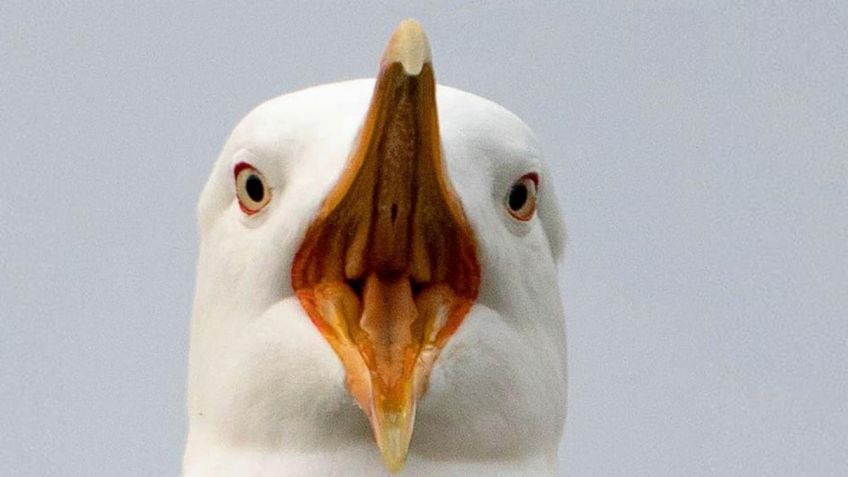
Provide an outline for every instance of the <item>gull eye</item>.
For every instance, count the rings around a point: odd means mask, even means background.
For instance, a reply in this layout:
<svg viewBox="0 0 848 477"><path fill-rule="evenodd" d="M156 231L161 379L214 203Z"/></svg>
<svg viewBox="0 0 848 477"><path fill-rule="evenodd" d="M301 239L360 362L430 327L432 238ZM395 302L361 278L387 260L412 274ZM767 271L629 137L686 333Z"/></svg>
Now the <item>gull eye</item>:
<svg viewBox="0 0 848 477"><path fill-rule="evenodd" d="M516 219L520 221L529 221L533 216L536 209L536 200L538 184L538 175L534 173L530 173L517 180L511 187L506 199L506 207L510 214Z"/></svg>
<svg viewBox="0 0 848 477"><path fill-rule="evenodd" d="M236 186L236 193L241 210L248 215L252 215L263 209L268 203L271 197L270 190L266 184L265 180L261 173L253 167L245 163L239 163L234 170Z"/></svg>

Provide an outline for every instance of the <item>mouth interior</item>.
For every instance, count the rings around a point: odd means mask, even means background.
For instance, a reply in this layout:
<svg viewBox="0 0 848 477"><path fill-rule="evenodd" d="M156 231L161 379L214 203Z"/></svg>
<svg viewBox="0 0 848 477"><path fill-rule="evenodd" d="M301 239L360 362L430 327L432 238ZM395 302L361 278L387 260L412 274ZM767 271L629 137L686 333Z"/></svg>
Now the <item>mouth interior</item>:
<svg viewBox="0 0 848 477"><path fill-rule="evenodd" d="M309 227L292 266L292 285L306 312L338 356L345 369L347 389L370 420L378 444L389 467L403 461L412 430L417 399L425 392L430 373L442 348L461 323L479 293L480 275L475 241L460 204L448 180L442 162L435 101L435 85L430 64L424 64L420 76L408 77L399 63L384 66L376 84L374 95L357 143L343 174L323 203L315 220Z"/></svg>

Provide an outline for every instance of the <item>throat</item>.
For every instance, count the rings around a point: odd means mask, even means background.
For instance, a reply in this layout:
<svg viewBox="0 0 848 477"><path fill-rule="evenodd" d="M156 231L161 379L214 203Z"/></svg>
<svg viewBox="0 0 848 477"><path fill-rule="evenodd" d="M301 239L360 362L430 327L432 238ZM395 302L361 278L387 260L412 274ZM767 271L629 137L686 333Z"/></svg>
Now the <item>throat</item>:
<svg viewBox="0 0 848 477"><path fill-rule="evenodd" d="M291 477L370 477L377 475L391 475L382 469L379 453L375 452L372 443L352 443L346 446L318 450L311 452L274 450L215 445L208 441L204 447L194 446L190 435L189 448L183 461L183 477L205 477L212 475L219 477L262 477L272 475ZM459 474L465 477L513 477L517 475L529 477L557 477L556 453L542 453L509 459L475 460L436 460L419 455L412 451L401 475L405 477L453 477Z"/></svg>

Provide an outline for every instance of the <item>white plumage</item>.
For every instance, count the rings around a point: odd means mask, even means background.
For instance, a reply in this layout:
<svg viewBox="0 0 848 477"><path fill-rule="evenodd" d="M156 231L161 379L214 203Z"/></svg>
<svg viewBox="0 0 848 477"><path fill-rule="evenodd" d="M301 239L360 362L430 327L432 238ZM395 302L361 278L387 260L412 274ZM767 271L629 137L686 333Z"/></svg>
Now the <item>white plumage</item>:
<svg viewBox="0 0 848 477"><path fill-rule="evenodd" d="M269 100L247 115L234 130L214 167L198 206L201 240L192 324L189 395L190 430L184 460L185 477L216 476L340 476L349 477L387 475L366 416L346 388L345 367L304 309L292 286L292 262L319 210L347 166L374 89L374 80L358 80L315 87ZM564 228L536 140L523 121L495 103L455 89L438 85L437 98L442 154L446 172L475 237L481 273L480 293L458 330L447 342L430 375L428 388L418 402L413 435L402 476L555 476L557 471L557 453L565 412L565 339L555 265L564 241ZM250 216L239 206L233 169L247 163L264 177L270 199L262 211ZM518 221L509 213L507 199L513 184L529 172L539 175L538 210L529 221Z"/></svg>

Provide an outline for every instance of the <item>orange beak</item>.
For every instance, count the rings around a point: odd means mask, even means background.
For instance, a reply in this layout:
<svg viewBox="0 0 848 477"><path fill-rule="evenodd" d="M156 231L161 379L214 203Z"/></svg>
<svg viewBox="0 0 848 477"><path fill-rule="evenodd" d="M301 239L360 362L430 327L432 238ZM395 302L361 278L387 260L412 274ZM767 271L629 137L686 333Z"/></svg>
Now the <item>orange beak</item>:
<svg viewBox="0 0 848 477"><path fill-rule="evenodd" d="M412 434L417 401L426 390L430 372L442 348L461 323L478 295L480 280L475 241L460 204L448 180L441 156L433 72L428 41L419 23L409 20L402 22L392 36L382 60L371 103L355 147L342 176L323 203L293 262L292 285L303 307L345 366L347 388L369 419L387 469L396 472L404 466Z"/></svg>

